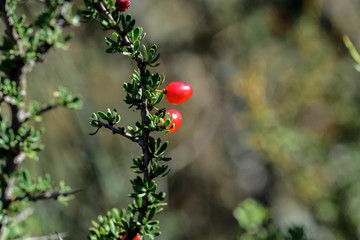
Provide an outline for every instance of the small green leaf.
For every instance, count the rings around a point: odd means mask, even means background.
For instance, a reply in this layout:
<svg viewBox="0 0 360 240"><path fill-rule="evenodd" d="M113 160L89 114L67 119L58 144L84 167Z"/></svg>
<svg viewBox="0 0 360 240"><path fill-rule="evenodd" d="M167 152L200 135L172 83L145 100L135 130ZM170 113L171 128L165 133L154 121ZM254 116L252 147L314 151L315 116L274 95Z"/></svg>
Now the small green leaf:
<svg viewBox="0 0 360 240"><path fill-rule="evenodd" d="M148 59L148 54L146 46L144 44L142 45L143 47L143 51L144 61L146 61L147 63Z"/></svg>
<svg viewBox="0 0 360 240"><path fill-rule="evenodd" d="M164 154L166 149L167 149L168 145L168 141L167 141L157 150L156 154L159 155L163 155Z"/></svg>
<svg viewBox="0 0 360 240"><path fill-rule="evenodd" d="M115 33L112 33L113 38L116 40L118 40L118 36L119 37L117 33L113 32Z"/></svg>
<svg viewBox="0 0 360 240"><path fill-rule="evenodd" d="M146 98L149 100L153 99L152 98L152 96L149 90L146 90L145 93Z"/></svg>
<svg viewBox="0 0 360 240"><path fill-rule="evenodd" d="M152 207L150 210L148 218L148 220L150 220L155 216L156 212L156 207Z"/></svg>
<svg viewBox="0 0 360 240"><path fill-rule="evenodd" d="M105 113L101 111L98 111L98 114L101 119L108 120L108 119Z"/></svg>
<svg viewBox="0 0 360 240"><path fill-rule="evenodd" d="M140 41L138 40L137 39L134 43L134 51L135 53L138 49L140 45Z"/></svg>
<svg viewBox="0 0 360 240"><path fill-rule="evenodd" d="M119 123L121 119L120 115L117 114L116 116L115 123L118 124Z"/></svg>
<svg viewBox="0 0 360 240"><path fill-rule="evenodd" d="M132 40L137 41L138 40L140 35L142 31L142 28L138 27L136 28L135 28L133 32L134 32L134 39Z"/></svg>

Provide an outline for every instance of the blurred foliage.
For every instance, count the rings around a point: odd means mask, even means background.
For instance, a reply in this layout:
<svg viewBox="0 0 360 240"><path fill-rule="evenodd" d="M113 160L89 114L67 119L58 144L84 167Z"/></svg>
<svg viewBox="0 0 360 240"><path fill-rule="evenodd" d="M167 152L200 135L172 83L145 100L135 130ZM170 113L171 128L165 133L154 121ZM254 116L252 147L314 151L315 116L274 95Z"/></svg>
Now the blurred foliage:
<svg viewBox="0 0 360 240"><path fill-rule="evenodd" d="M158 239L229 239L239 231L239 224L232 214L238 203L248 197L253 197L267 207L275 225L284 232L292 225L303 226L310 239L358 239L360 190L358 173L359 159L359 73L353 69L354 62L341 39L345 33L359 50L360 0L333 0L329 1L311 0L205 0L181 0L172 2L160 1L133 1L129 10L148 34L148 41L157 43L161 52L160 71L165 73L168 81L183 81L192 85L194 90L192 101L178 108L187 117L177 135L168 137L172 144L169 154L176 160L171 163L171 171L167 179L158 185L167 193L169 206L159 217L164 234ZM59 85L72 86L73 92L80 92L84 98L84 108L73 116L62 110L61 115L50 114L44 118L45 127L44 142L51 142L40 155L41 170L29 164L32 169L42 175L47 167L54 179L65 179L70 186L85 189L68 207L37 207L32 230L38 235L50 232L68 231L69 239L84 239L90 226L89 220L109 209L126 205L130 199L122 197L131 190L127 183L133 175L128 173L130 159L140 154L135 147L105 133L99 133L95 139L88 136L92 129L85 124L89 121L88 113L96 109L116 108L118 112L127 111L122 90L124 81L128 81L134 67L130 61L103 53L106 46L101 38L102 29L95 23L78 28L69 51L62 53L51 53L44 68L35 68L30 77L33 83L28 92L39 101L48 99L50 90ZM138 114L129 113L120 120L125 124L134 122ZM25 11L36 6L32 1L27 1Z"/></svg>
<svg viewBox="0 0 360 240"><path fill-rule="evenodd" d="M298 226L293 226L288 229L286 234L284 234L275 226L270 217L269 211L263 206L254 200L252 199L246 199L237 206L234 211L234 215L238 222L240 227L240 231L237 235L236 239L241 240L308 240L305 233L303 228Z"/></svg>
<svg viewBox="0 0 360 240"><path fill-rule="evenodd" d="M250 140L253 146L264 154L265 158L278 173L282 179L290 184L294 192L295 198L311 211L310 215L319 231L328 231L332 239L354 239L358 238L359 214L354 207L359 198L360 191L357 170L360 162L358 145L359 141L359 82L354 71L349 66L348 60L343 59L335 47L333 39L324 37L325 33L321 22L317 22L316 9L310 5L285 34L291 35L283 42L270 36L264 36L261 40L261 44L255 44L247 65L247 70L237 82L239 90L249 106L248 123L251 130Z"/></svg>
<svg viewBox="0 0 360 240"><path fill-rule="evenodd" d="M0 186L1 190L0 197L0 240L19 238L26 232L26 219L32 214L31 203L41 200L57 200L64 203L71 199L71 189L62 181L55 187L49 173L42 177L34 177L27 168L21 165L27 159L38 160L38 152L42 151L44 146L40 140L44 129L38 129L34 122L41 122L41 115L48 111L61 106L71 109L77 109L81 106L79 97L74 97L64 88L59 88L59 91L54 93L54 99L47 103L42 103L29 98L27 94L27 80L26 76L36 64L43 61L46 54L53 48L65 48L67 43L71 38L69 34L64 34L63 28L73 23L72 5L71 1L44 1L39 5L40 11L34 12L32 21L26 20L26 14L18 13L18 5L21 1L1 0L0 5L0 13L4 27L0 49L1 53L0 72Z"/></svg>

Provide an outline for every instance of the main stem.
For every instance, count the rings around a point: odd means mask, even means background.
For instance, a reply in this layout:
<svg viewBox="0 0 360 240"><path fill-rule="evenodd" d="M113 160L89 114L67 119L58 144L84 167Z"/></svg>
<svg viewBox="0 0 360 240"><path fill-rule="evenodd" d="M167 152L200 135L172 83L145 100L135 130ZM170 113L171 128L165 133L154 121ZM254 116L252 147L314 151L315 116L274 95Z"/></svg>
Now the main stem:
<svg viewBox="0 0 360 240"><path fill-rule="evenodd" d="M148 146L149 141L150 131L149 131L144 128L142 132L142 137L143 141L141 145L144 157L144 178L150 185L151 179L152 181L151 177L149 165L152 157L149 148L149 144ZM142 123L143 127L146 123L145 122L146 117L149 113L148 102L146 97L144 93L145 91L145 86L139 83L140 89L142 93L141 106L141 115ZM141 78L145 78L146 66L143 62L138 62L138 66L140 70L140 74Z"/></svg>

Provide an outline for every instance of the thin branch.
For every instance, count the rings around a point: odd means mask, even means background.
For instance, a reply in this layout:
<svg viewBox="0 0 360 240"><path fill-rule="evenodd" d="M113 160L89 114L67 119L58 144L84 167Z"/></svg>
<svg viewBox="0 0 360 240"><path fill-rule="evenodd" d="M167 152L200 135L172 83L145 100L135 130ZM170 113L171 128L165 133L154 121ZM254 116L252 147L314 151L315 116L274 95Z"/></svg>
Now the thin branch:
<svg viewBox="0 0 360 240"><path fill-rule="evenodd" d="M34 202L40 200L45 200L52 199L56 200L60 197L64 197L75 194L84 190L80 189L75 189L77 190L73 190L64 192L53 192L55 193L47 192L49 191L43 193L32 196L31 195L27 195L13 199L11 202L20 201L27 199L30 201Z"/></svg>
<svg viewBox="0 0 360 240"><path fill-rule="evenodd" d="M13 220L15 224L17 224L25 220L29 217L34 213L34 209L31 208L27 208L16 216L15 216Z"/></svg>
<svg viewBox="0 0 360 240"><path fill-rule="evenodd" d="M36 237L24 238L17 238L13 240L61 240L69 235L66 233L56 233L56 234L45 236Z"/></svg>
<svg viewBox="0 0 360 240"><path fill-rule="evenodd" d="M1 223L2 225L0 226L6 226L10 221L14 221L16 224L24 220L31 215L34 211L33 209L29 208L28 208L13 218L10 218L7 214L4 218ZM5 227L1 227L0 230L0 240L4 240Z"/></svg>
<svg viewBox="0 0 360 240"><path fill-rule="evenodd" d="M139 143L137 144L142 145L142 139L139 137L137 137L127 132L121 130L111 125L104 123L99 120L97 120L97 123L102 127L104 127L111 130L113 133L114 134L118 134L129 139L134 142Z"/></svg>
<svg viewBox="0 0 360 240"><path fill-rule="evenodd" d="M57 235L58 240L63 240L63 236L62 238L61 233L60 234L56 232L56 237ZM64 237L65 237L65 236L64 235Z"/></svg>
<svg viewBox="0 0 360 240"><path fill-rule="evenodd" d="M33 115L32 115L29 113L27 113L22 123L24 123L28 121L29 121L32 116L39 116L45 113L46 112L51 110L59 106L59 103L53 103L55 104L50 104L45 107L44 107L40 109Z"/></svg>

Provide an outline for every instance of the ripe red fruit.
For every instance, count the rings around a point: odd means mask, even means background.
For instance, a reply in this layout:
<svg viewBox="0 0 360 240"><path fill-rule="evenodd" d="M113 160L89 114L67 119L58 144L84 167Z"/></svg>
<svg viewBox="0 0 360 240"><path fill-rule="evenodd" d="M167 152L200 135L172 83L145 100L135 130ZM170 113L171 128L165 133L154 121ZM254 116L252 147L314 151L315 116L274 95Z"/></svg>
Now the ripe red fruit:
<svg viewBox="0 0 360 240"><path fill-rule="evenodd" d="M166 87L165 92L166 100L171 104L178 105L176 104L181 104L189 100L192 95L193 91L190 85L182 82L172 82Z"/></svg>
<svg viewBox="0 0 360 240"><path fill-rule="evenodd" d="M142 240L142 236L138 234L131 240ZM128 235L127 234L121 239L124 240L125 240Z"/></svg>
<svg viewBox="0 0 360 240"><path fill-rule="evenodd" d="M127 10L130 6L130 0L116 0L115 5L116 9L121 12L123 12Z"/></svg>
<svg viewBox="0 0 360 240"><path fill-rule="evenodd" d="M137 235L132 239L135 240L141 240L142 238L142 236L138 234L139 235Z"/></svg>
<svg viewBox="0 0 360 240"><path fill-rule="evenodd" d="M174 127L173 127L169 129L169 133L172 133L176 131L180 128L182 121L182 116L180 112L176 110L167 110L165 114L170 113L172 117L172 120L170 126L172 126L172 124L175 124Z"/></svg>

